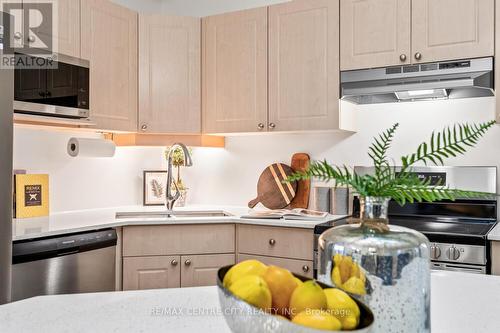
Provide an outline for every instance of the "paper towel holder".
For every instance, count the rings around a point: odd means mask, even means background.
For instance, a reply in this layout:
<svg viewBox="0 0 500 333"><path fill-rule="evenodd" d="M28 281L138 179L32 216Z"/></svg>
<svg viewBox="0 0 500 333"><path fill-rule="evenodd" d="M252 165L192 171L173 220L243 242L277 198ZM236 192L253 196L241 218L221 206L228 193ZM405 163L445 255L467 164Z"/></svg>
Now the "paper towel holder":
<svg viewBox="0 0 500 333"><path fill-rule="evenodd" d="M115 155L116 147L115 143L111 140L96 138L79 138L73 137L69 139L67 146L67 153L72 157L112 157Z"/></svg>

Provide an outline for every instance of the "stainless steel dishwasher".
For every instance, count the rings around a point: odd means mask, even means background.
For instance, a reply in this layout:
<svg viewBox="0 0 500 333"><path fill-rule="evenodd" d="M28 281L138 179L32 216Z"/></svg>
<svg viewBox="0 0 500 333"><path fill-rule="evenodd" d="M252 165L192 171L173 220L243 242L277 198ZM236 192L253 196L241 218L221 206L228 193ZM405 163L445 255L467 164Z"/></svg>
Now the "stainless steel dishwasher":
<svg viewBox="0 0 500 333"><path fill-rule="evenodd" d="M40 295L47 295L92 292L115 291L115 270L117 235L114 229L101 230L37 239L17 241L13 243L12 290L12 300L14 301Z"/></svg>

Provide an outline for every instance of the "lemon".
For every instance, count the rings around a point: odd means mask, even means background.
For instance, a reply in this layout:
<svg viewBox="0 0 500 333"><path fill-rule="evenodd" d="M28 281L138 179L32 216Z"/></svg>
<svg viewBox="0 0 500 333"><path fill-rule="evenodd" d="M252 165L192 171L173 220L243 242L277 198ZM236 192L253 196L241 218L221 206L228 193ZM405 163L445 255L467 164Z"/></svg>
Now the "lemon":
<svg viewBox="0 0 500 333"><path fill-rule="evenodd" d="M239 279L230 286L229 289L234 295L240 298L250 304L261 309L266 310L270 309L272 304L272 296L270 291L266 283L262 277L255 275L248 275Z"/></svg>
<svg viewBox="0 0 500 333"><path fill-rule="evenodd" d="M294 276L286 269L275 266L269 266L262 278L266 281L272 295L272 309L273 313L277 313L282 315L286 314L288 308L291 295L297 287L297 283Z"/></svg>
<svg viewBox="0 0 500 333"><path fill-rule="evenodd" d="M359 324L360 310L356 303L348 294L341 290L336 288L323 289L327 299L327 304L329 312L337 318L342 324L343 329L351 330L356 328Z"/></svg>
<svg viewBox="0 0 500 333"><path fill-rule="evenodd" d="M299 313L293 318L292 322L296 324L316 329L323 330L335 330L337 331L342 329L341 322L334 316L323 310L306 310Z"/></svg>
<svg viewBox="0 0 500 333"><path fill-rule="evenodd" d="M356 277L352 276L354 277L350 277L342 286L342 289L348 292L358 295L366 295L365 284L361 278Z"/></svg>
<svg viewBox="0 0 500 333"><path fill-rule="evenodd" d="M224 277L223 282L224 287L228 288L236 281L241 278L248 275L255 275L262 276L265 272L267 270L267 266L260 262L261 261L250 259L252 260L246 260L239 263L235 265L228 271Z"/></svg>
<svg viewBox="0 0 500 333"><path fill-rule="evenodd" d="M303 281L296 277L294 277L295 282L296 280L297 286L299 286L303 284Z"/></svg>
<svg viewBox="0 0 500 333"><path fill-rule="evenodd" d="M327 301L326 296L321 287L313 280L310 280L305 282L301 285L296 288L293 292L290 299L290 314L292 318L299 313L307 309L327 309Z"/></svg>

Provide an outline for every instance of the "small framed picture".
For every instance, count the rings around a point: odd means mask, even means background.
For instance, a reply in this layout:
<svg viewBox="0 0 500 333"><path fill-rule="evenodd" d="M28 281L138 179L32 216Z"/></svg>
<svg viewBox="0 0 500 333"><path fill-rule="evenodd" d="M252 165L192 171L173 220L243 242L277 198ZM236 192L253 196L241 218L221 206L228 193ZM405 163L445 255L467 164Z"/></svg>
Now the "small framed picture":
<svg viewBox="0 0 500 333"><path fill-rule="evenodd" d="M164 205L165 201L165 197L167 177L167 171L144 171L143 176L143 206L157 206Z"/></svg>

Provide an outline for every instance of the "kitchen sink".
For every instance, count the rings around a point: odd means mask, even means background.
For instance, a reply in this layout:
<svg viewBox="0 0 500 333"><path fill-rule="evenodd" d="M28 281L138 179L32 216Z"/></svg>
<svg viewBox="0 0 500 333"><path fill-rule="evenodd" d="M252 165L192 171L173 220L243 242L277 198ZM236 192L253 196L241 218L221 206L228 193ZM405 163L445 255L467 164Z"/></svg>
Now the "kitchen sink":
<svg viewBox="0 0 500 333"><path fill-rule="evenodd" d="M116 212L116 219L126 219L149 218L167 218L200 217L222 217L233 216L223 211L215 210L207 210L205 211L170 211L140 212Z"/></svg>

